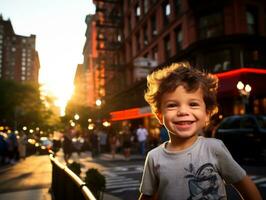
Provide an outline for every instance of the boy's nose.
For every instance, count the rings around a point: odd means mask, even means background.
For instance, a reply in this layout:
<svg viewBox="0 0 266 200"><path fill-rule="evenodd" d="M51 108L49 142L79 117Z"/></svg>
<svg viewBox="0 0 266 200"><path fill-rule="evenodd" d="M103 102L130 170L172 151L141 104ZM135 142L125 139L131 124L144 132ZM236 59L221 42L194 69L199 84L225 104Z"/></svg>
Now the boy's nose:
<svg viewBox="0 0 266 200"><path fill-rule="evenodd" d="M177 115L184 115L188 114L187 109L184 107L180 107L177 112Z"/></svg>

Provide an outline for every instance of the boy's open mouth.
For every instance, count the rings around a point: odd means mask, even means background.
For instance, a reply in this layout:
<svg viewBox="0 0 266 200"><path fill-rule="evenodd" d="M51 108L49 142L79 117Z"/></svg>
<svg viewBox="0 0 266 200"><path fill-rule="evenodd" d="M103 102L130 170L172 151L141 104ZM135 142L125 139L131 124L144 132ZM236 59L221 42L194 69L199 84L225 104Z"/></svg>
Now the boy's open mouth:
<svg viewBox="0 0 266 200"><path fill-rule="evenodd" d="M190 125L195 121L179 121L174 123L177 125Z"/></svg>

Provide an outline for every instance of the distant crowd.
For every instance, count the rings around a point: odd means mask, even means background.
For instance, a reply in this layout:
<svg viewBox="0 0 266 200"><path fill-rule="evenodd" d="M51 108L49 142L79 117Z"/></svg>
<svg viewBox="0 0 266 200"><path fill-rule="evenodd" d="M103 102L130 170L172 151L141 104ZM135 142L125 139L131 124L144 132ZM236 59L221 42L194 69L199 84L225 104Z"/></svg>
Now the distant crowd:
<svg viewBox="0 0 266 200"><path fill-rule="evenodd" d="M146 128L141 124L134 130L129 129L131 128L126 128L122 131L115 131L111 129L104 127L98 127L89 133L81 135L81 133L73 128L72 127L65 131L62 142L62 147L64 155L65 162L68 163L72 153L77 152L78 154L83 151L87 150L91 151L92 157L96 157L102 153L110 153L115 160L117 153L124 155L125 160L130 160L130 158L132 153L140 154L144 157L147 151L155 147L168 139L168 135L166 129L162 128L158 137L151 137Z"/></svg>
<svg viewBox="0 0 266 200"><path fill-rule="evenodd" d="M26 135L22 132L23 133L16 134L13 132L0 132L0 165L13 164L15 163L21 159L25 159L26 157L26 149L27 139Z"/></svg>

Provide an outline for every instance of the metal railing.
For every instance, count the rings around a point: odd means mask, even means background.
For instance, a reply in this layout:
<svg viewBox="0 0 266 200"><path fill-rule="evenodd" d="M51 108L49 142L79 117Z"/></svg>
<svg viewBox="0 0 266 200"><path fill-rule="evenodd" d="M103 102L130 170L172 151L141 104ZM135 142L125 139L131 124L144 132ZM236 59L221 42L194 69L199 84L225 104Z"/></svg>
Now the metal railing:
<svg viewBox="0 0 266 200"><path fill-rule="evenodd" d="M52 164L52 179L51 190L53 198L53 200L71 200L75 199L80 200L96 200L96 199L84 182L73 172L66 166L62 164L55 158L53 153L50 153L50 160Z"/></svg>

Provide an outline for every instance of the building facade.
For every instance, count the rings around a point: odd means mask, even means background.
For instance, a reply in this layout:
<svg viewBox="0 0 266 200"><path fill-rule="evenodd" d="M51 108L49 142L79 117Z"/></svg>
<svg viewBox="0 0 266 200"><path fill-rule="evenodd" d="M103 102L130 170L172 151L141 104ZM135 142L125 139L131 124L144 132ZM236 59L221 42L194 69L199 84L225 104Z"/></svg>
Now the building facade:
<svg viewBox="0 0 266 200"><path fill-rule="evenodd" d="M122 1L116 0L93 0L96 6L95 21L95 27L97 54L93 60L91 65L106 69L105 77L104 96L99 97L105 99L105 111L111 113L111 120L116 121L125 119L129 120L131 112L132 119L141 118L146 119L150 113L145 109L147 105L144 100L143 95L146 88L146 75L156 67L160 68L171 63L185 60L190 62L192 66L217 75L219 79L218 97L220 108L220 115L225 116L235 114L242 114L248 111L257 114L266 114L266 91L262 80L266 78L266 52L265 48L266 42L266 2L262 0L224 0L218 1L196 0L126 0ZM245 87L237 87L239 81L244 85L250 85L249 91L245 91Z"/></svg>
<svg viewBox="0 0 266 200"><path fill-rule="evenodd" d="M15 34L10 20L4 20L1 14L0 19L0 79L13 80L19 82L29 82L34 84L38 84L38 82L40 63L38 53L35 49L36 37L35 35L26 36L22 36Z"/></svg>

